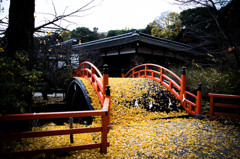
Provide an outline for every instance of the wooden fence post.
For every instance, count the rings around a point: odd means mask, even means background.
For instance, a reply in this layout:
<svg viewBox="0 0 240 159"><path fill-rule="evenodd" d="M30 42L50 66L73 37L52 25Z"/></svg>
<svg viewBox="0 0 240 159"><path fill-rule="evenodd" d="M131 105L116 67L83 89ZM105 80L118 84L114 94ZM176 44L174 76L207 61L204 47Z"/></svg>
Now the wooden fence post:
<svg viewBox="0 0 240 159"><path fill-rule="evenodd" d="M135 76L135 69L133 69L132 72L132 77L130 78L134 78Z"/></svg>
<svg viewBox="0 0 240 159"><path fill-rule="evenodd" d="M181 88L180 93L180 98L182 105L184 105L183 103L184 101L183 100L184 94L185 96L186 86L186 70L185 72L186 67L182 67L182 73L181 77L180 90Z"/></svg>
<svg viewBox="0 0 240 159"><path fill-rule="evenodd" d="M105 95L105 91L106 87L108 84L108 77L109 79L108 70L108 65L106 64L102 67L104 67L103 70L103 93L102 91L103 95L104 97Z"/></svg>
<svg viewBox="0 0 240 159"><path fill-rule="evenodd" d="M108 124L110 127L111 123L111 117L110 119L111 111L111 101L109 101L108 114ZM108 85L107 84L105 94L107 98L108 96L109 100L111 100L110 97L110 86Z"/></svg>
<svg viewBox="0 0 240 159"><path fill-rule="evenodd" d="M145 79L147 77L148 73L148 67L149 66L145 65Z"/></svg>
<svg viewBox="0 0 240 159"><path fill-rule="evenodd" d="M210 107L209 114L209 120L212 121L213 119L213 95L212 97L209 93L210 99L210 104L209 102Z"/></svg>
<svg viewBox="0 0 240 159"><path fill-rule="evenodd" d="M73 127L73 117L69 117L69 121L70 129L74 128ZM70 134L70 143L73 143L74 142L73 138L73 134Z"/></svg>
<svg viewBox="0 0 240 159"><path fill-rule="evenodd" d="M202 93L202 86L200 82L198 85L197 97L196 108L196 115L200 115L201 113L201 107Z"/></svg>
<svg viewBox="0 0 240 159"><path fill-rule="evenodd" d="M160 75L160 81L162 85L164 79L163 78L164 71L162 67L161 66Z"/></svg>
<svg viewBox="0 0 240 159"><path fill-rule="evenodd" d="M83 77L86 76L86 63L84 63L83 66Z"/></svg>
<svg viewBox="0 0 240 159"><path fill-rule="evenodd" d="M103 115L102 118L102 126L101 141L101 145L100 152L106 154L107 152L107 140L108 126L108 115ZM108 111L107 113L109 113Z"/></svg>
<svg viewBox="0 0 240 159"><path fill-rule="evenodd" d="M91 82L94 83L95 81L94 80L95 70L92 66L91 69Z"/></svg>
<svg viewBox="0 0 240 159"><path fill-rule="evenodd" d="M124 73L124 69L122 69L122 72L121 77L124 78L125 74Z"/></svg>

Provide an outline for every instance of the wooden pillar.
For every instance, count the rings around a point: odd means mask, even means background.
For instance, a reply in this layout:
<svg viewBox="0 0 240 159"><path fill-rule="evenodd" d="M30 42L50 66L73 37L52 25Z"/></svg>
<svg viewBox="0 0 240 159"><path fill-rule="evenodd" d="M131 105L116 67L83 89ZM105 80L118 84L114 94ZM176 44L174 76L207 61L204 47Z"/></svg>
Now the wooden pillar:
<svg viewBox="0 0 240 159"><path fill-rule="evenodd" d="M125 74L124 73L124 69L122 69L122 72L121 77L124 78Z"/></svg>
<svg viewBox="0 0 240 159"><path fill-rule="evenodd" d="M112 125L111 124L111 117L110 119L111 111L111 104L110 91L110 86L108 85L107 84L105 94L106 98L109 98L109 102L108 113L108 126Z"/></svg>
<svg viewBox="0 0 240 159"><path fill-rule="evenodd" d="M213 119L213 95L212 97L209 93L210 100L209 107L210 105L209 116L209 120L212 121Z"/></svg>
<svg viewBox="0 0 240 159"><path fill-rule="evenodd" d="M83 66L83 75L81 76L85 77L86 75L86 63L84 63Z"/></svg>
<svg viewBox="0 0 240 159"><path fill-rule="evenodd" d="M101 145L100 152L106 154L107 152L107 140L108 126L108 117L107 115L103 115L102 118L102 126L101 141Z"/></svg>
<svg viewBox="0 0 240 159"><path fill-rule="evenodd" d="M145 65L145 79L147 77L148 73L148 67L149 66Z"/></svg>
<svg viewBox="0 0 240 159"><path fill-rule="evenodd" d="M202 86L200 82L198 85L197 98L196 104L196 108L195 112L196 110L196 115L200 115L201 113L201 107L202 93Z"/></svg>
<svg viewBox="0 0 240 159"><path fill-rule="evenodd" d="M180 89L180 96L181 104L183 105L184 100L183 102L183 95L186 99L185 95L186 87L186 73L185 69L187 68L183 67L182 70L181 80L180 87L181 91Z"/></svg>
<svg viewBox="0 0 240 159"><path fill-rule="evenodd" d="M104 97L105 95L105 89L109 82L108 81L109 76L108 73L108 65L106 64L102 67L104 67L103 70L103 91L102 92Z"/></svg>
<svg viewBox="0 0 240 159"><path fill-rule="evenodd" d="M71 130L73 127L73 117L69 117L69 124ZM73 134L70 134L70 143L74 143L73 136Z"/></svg>
<svg viewBox="0 0 240 159"><path fill-rule="evenodd" d="M91 82L94 83L95 81L94 80L95 70L92 66L91 69Z"/></svg>
<svg viewBox="0 0 240 159"><path fill-rule="evenodd" d="M162 67L161 66L160 75L160 79L161 85L163 82L163 77L164 71Z"/></svg>

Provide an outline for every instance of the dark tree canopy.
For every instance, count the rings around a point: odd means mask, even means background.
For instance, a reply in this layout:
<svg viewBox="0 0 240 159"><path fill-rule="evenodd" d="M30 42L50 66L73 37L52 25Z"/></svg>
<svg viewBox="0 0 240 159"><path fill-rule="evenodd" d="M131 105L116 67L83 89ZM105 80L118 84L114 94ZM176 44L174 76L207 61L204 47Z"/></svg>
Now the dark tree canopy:
<svg viewBox="0 0 240 159"><path fill-rule="evenodd" d="M197 8L185 10L186 11L181 12L183 25L194 30L202 31L207 32L213 35L216 39L220 47L215 49L222 48L221 52L227 52L228 49L234 57L237 65L240 69L240 65L239 54L240 54L238 46L239 46L239 34L240 30L238 26L240 22L240 1L238 0L174 0L182 4L196 4L202 6L201 8Z"/></svg>
<svg viewBox="0 0 240 159"><path fill-rule="evenodd" d="M74 29L71 34L71 38L74 38L81 41L81 43L87 42L90 41L97 40L97 36L95 32L91 31L89 28L83 27L79 27L75 29Z"/></svg>
<svg viewBox="0 0 240 159"><path fill-rule="evenodd" d="M208 11L208 8L204 7L196 7L198 8L189 9L185 10L180 13L181 17L182 25L188 28L192 28L192 29L204 31L208 32L212 32L216 26L211 16Z"/></svg>

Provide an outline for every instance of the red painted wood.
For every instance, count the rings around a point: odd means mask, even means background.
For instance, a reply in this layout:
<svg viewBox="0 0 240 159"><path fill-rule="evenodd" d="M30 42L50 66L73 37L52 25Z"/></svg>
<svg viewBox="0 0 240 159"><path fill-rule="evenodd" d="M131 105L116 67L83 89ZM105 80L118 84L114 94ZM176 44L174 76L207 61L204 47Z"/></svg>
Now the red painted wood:
<svg viewBox="0 0 240 159"><path fill-rule="evenodd" d="M101 141L101 150L100 148L101 153L102 153L106 154L107 152L107 146L108 148L107 140L108 126L108 116L102 116L102 126Z"/></svg>
<svg viewBox="0 0 240 159"><path fill-rule="evenodd" d="M208 95L211 97L216 97L223 98L227 98L240 99L240 95L235 95L223 94L219 94L209 93Z"/></svg>
<svg viewBox="0 0 240 159"><path fill-rule="evenodd" d="M227 108L240 109L240 105L227 104L221 103L214 103L214 106L217 107L223 107Z"/></svg>
<svg viewBox="0 0 240 159"><path fill-rule="evenodd" d="M201 91L199 91L197 96L192 94L193 93L186 92L186 75L182 75L180 79L176 74L166 68L163 67L155 64L143 64L138 66L137 66L128 71L123 77L138 78L149 78L161 83L164 86L179 100L180 100L181 104L187 112L193 115L200 115L201 113L201 100L202 96ZM195 103L192 102L188 100L184 101L183 100L183 95L185 99L187 99L186 94L190 95L196 99ZM170 74L177 79L177 82L172 79L165 74L164 73L166 72ZM160 70L159 71L159 72L155 70L149 69L151 67L155 67ZM180 92L179 94L174 88L175 86ZM159 75L159 78L155 77L155 74ZM185 107L189 104L189 108ZM193 111L192 106L194 106L194 110ZM168 80L168 83L164 82Z"/></svg>
<svg viewBox="0 0 240 159"><path fill-rule="evenodd" d="M91 149L101 148L102 144L100 143L97 143L93 144L89 144L83 145L71 146L61 147L51 148L39 150L28 151L16 152L12 153L12 152L3 153L2 156L12 157L23 156L29 156L45 153L58 153L74 151L82 150ZM109 147L109 145L111 144L107 143L107 147Z"/></svg>
<svg viewBox="0 0 240 159"><path fill-rule="evenodd" d="M219 116L231 117L236 118L240 118L240 115L225 113L218 112L214 112L213 107L222 107L227 108L240 109L240 105L236 105L223 103L214 103L214 98L223 98L236 99L240 99L240 95L233 95L223 94L219 94L209 93L210 100L209 107L210 105L209 116L209 120L212 121L214 115Z"/></svg>
<svg viewBox="0 0 240 159"><path fill-rule="evenodd" d="M3 140L7 139L26 138L37 137L49 136L64 135L70 134L87 133L96 132L100 132L102 131L102 127L91 127L87 128L82 128L70 129L56 130L40 131L36 131L22 132L14 133L0 134L0 138L1 136Z"/></svg>
<svg viewBox="0 0 240 159"><path fill-rule="evenodd" d="M14 114L4 115L0 116L0 121L8 121L25 120L43 119L66 118L73 117L81 117L96 116L100 116L105 115L106 111L102 110L96 110L92 111L78 111L60 112L53 112L41 113L37 113L19 114Z"/></svg>
<svg viewBox="0 0 240 159"><path fill-rule="evenodd" d="M91 63L86 61L82 63L81 63L76 70L76 72L73 77L83 77L89 80L92 84L97 94L102 105L104 104L105 92L106 87L108 84L108 78L109 78L108 74L106 74L102 75L101 72ZM79 72L83 72L84 73L79 73Z"/></svg>
<svg viewBox="0 0 240 159"><path fill-rule="evenodd" d="M210 101L209 106L210 104L209 116L209 120L212 121L213 119L213 96L210 96Z"/></svg>
<svg viewBox="0 0 240 159"><path fill-rule="evenodd" d="M217 112L212 113L217 116L223 116L227 117L240 118L240 115L232 114L225 113Z"/></svg>

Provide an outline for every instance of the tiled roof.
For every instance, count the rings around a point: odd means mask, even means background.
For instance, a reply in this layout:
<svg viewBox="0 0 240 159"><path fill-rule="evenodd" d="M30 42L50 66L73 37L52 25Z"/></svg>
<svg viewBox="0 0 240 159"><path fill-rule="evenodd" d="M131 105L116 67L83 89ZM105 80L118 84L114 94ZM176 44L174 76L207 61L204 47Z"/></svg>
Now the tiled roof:
<svg viewBox="0 0 240 159"><path fill-rule="evenodd" d="M112 47L118 46L135 42L142 42L151 45L167 48L171 50L177 51L181 51L196 54L200 54L197 52L195 52L191 50L191 45L185 44L178 42L161 38L155 37L147 34L141 33L134 31L135 32L131 32L124 34L120 35L102 39L84 43L75 45L73 45L72 49L76 51L86 51L95 50Z"/></svg>

